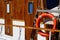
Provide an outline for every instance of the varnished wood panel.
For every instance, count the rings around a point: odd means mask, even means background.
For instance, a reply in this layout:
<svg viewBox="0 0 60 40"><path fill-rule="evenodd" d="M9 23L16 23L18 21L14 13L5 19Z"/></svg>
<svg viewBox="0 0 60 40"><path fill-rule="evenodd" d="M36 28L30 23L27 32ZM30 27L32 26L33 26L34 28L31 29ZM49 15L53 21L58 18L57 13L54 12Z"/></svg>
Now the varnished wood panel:
<svg viewBox="0 0 60 40"><path fill-rule="evenodd" d="M3 0L0 0L0 18L4 18L5 8Z"/></svg>
<svg viewBox="0 0 60 40"><path fill-rule="evenodd" d="M24 1L26 0L13 0L12 4L13 4L12 8L13 6L13 19L22 20L24 20Z"/></svg>
<svg viewBox="0 0 60 40"><path fill-rule="evenodd" d="M33 27L34 16L35 16L37 8L37 0L30 0L25 0L25 8L24 13L25 23L26 25L24 26L29 26ZM32 1L33 3L34 7L33 11L34 10L32 14L29 14L28 9L28 2L30 1L31 2ZM33 30L29 29L26 29L25 33L26 39L26 40L30 40L31 36L31 31ZM35 39L36 39L36 38L35 37Z"/></svg>
<svg viewBox="0 0 60 40"><path fill-rule="evenodd" d="M12 22L12 9L11 5L12 7L11 2L13 1L6 1L5 4L5 12L4 16L5 20L5 34L8 35L12 36L13 35L13 31ZM10 13L7 13L7 12L6 9L7 11L6 6L7 4L10 4ZM10 25L10 26L9 27L9 25Z"/></svg>
<svg viewBox="0 0 60 40"><path fill-rule="evenodd" d="M7 35L13 35L13 27L12 27L12 21L14 18L15 20L24 20L24 0L11 0L11 1L10 0L6 0L6 2L5 2L5 8L6 8L6 4L9 2L10 5L10 13L9 14L6 13L6 11L5 11L4 18L5 18L5 34L7 34ZM9 25L11 25L10 27ZM9 33L8 33L9 30ZM7 10L5 9L5 10ZM8 26L7 25L8 25Z"/></svg>

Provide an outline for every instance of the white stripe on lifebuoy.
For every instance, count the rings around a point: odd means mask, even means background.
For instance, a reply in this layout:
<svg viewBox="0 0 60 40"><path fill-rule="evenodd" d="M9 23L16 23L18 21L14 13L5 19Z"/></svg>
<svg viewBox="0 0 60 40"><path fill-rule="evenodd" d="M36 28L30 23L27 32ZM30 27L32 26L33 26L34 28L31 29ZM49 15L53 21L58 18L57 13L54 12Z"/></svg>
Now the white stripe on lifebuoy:
<svg viewBox="0 0 60 40"><path fill-rule="evenodd" d="M52 19L54 24L52 30L53 33L56 27L56 18L54 17L55 16L49 13L43 13L37 18L36 23L36 28L39 28L40 26L40 22L42 21L40 21L43 16L44 19L47 15L48 17L48 18ZM47 33L45 33L41 30L39 30L38 34L42 35L43 36L49 36L49 34Z"/></svg>

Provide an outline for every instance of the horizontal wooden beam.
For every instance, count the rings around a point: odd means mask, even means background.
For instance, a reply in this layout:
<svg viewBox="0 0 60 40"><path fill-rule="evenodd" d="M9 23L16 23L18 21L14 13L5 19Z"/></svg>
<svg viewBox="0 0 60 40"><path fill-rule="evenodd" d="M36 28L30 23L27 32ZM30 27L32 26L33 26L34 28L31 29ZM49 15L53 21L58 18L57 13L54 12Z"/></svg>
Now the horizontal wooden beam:
<svg viewBox="0 0 60 40"><path fill-rule="evenodd" d="M12 26L16 27L23 28L31 29L40 30L51 31L52 31L52 29L40 28L36 28L28 26L29 27L17 25L13 25ZM60 32L60 30L56 30L58 29L54 30L56 32ZM0 25L4 25L6 24L1 24L0 22ZM6 26L8 26L7 24ZM10 26L11 26L11 25L8 25Z"/></svg>

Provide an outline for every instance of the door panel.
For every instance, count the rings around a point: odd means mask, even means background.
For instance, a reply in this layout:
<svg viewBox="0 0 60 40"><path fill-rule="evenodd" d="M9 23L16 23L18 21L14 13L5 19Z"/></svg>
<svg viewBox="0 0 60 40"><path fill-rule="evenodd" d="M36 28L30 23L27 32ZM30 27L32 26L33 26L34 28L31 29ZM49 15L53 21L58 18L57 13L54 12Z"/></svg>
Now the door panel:
<svg viewBox="0 0 60 40"><path fill-rule="evenodd" d="M33 27L34 15L35 17L37 6L37 0L25 0L25 8L24 12L25 24L26 27ZM26 33L25 31L26 36L26 40L30 40L31 38L30 39L31 35L31 31L33 30L29 29L26 29ZM28 9L29 11L28 6L29 2L33 2L33 13L31 14L29 14ZM28 36L29 34L29 38ZM27 30L28 30L28 31L27 32Z"/></svg>
<svg viewBox="0 0 60 40"><path fill-rule="evenodd" d="M24 0L13 0L9 1L11 0L6 0L5 3L5 9L6 7L5 11L6 10L4 15L5 17L4 16L5 20L5 33L8 35L13 35L13 34L12 30L13 32L12 22L13 18L15 20L24 20ZM10 6L11 7L7 7L11 9L9 9L10 11L8 14L7 11L6 4L8 4L9 2ZM10 26L9 27L9 25L10 25Z"/></svg>
<svg viewBox="0 0 60 40"><path fill-rule="evenodd" d="M13 19L20 20L24 20L24 0L13 0L12 5L13 3Z"/></svg>

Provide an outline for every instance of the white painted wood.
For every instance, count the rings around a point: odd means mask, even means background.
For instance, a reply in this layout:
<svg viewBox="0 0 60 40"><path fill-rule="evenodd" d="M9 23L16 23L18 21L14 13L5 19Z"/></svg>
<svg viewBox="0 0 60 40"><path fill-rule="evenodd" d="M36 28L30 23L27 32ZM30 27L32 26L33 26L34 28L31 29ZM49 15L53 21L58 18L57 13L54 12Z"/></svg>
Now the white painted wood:
<svg viewBox="0 0 60 40"><path fill-rule="evenodd" d="M46 37L44 37L39 34L37 34L37 40L46 40Z"/></svg>
<svg viewBox="0 0 60 40"><path fill-rule="evenodd" d="M25 40L25 28L13 27L13 36L11 36L5 35L5 27L6 26L2 25L0 25L0 30L1 30L1 26L2 26L2 33L0 33L0 40L5 40L3 39L7 40ZM25 26L25 25L21 25L22 24L20 23L24 24L26 22L24 22L19 23L21 22L16 22L15 20L15 24L20 24L21 26ZM2 20L1 24L2 23L4 23L4 19L3 22L2 19L0 19L1 22ZM21 36L20 33L20 29L21 31ZM19 38L20 36L20 39ZM1 32L1 31L0 31L0 32Z"/></svg>
<svg viewBox="0 0 60 40"><path fill-rule="evenodd" d="M25 26L25 22L23 21L19 21L13 20L13 25L16 25Z"/></svg>

